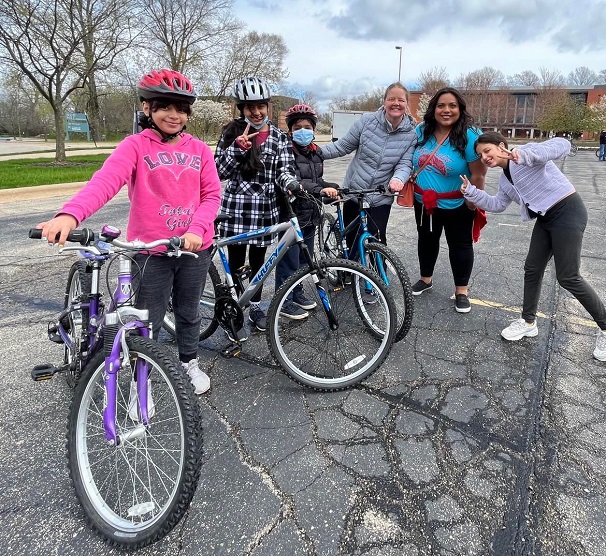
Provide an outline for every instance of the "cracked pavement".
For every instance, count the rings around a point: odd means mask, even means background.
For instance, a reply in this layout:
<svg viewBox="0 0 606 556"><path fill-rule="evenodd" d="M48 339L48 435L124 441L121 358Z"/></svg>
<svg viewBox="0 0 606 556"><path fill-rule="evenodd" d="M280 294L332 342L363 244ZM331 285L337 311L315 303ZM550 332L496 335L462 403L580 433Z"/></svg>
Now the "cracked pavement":
<svg viewBox="0 0 606 556"><path fill-rule="evenodd" d="M596 328L579 303L557 285L552 264L547 268L539 309L539 336L512 343L501 340L500 330L519 315L525 260L532 224L521 223L515 204L501 215L491 215L478 244L470 289L472 312L456 314L451 297L454 291L444 239L431 290L416 298L413 328L376 373L353 389L333 393L309 391L289 379L272 360L263 334L252 334L239 358L227 360L217 354L226 341L221 330L200 344L199 360L212 379L211 392L199 398L203 413L204 459L200 483L188 513L169 536L139 554L284 556L347 555L387 556L462 555L606 555L606 428L605 407L606 364L592 359ZM0 413L0 510L5 524L0 533L1 554L118 555L91 531L71 489L65 458L65 429L71 393L61 377L38 385L28 378L33 364L60 360L61 350L46 340L46 323L59 310L69 263L51 248L27 239L27 230L56 210L66 196L15 201L0 199L2 261L0 265ZM606 301L605 232L606 167L589 151L558 163L582 195L589 212L582 259L582 273ZM397 251L414 283L418 277L413 211L394 206L388 233L388 244ZM92 228L107 222L125 227L126 199L122 194L87 222ZM342 181L348 158L326 162L326 180ZM498 173L490 170L486 189L495 192ZM264 300L270 300L272 285L264 288ZM174 345L167 335L161 341Z"/></svg>

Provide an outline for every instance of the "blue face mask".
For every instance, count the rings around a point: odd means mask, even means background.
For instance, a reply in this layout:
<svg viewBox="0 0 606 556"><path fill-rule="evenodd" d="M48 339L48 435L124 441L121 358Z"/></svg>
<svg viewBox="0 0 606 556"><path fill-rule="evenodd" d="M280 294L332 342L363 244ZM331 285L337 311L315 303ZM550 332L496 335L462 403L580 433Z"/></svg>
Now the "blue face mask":
<svg viewBox="0 0 606 556"><path fill-rule="evenodd" d="M303 128L296 130L292 133L292 139L296 144L304 147L309 145L314 139L314 134L313 130Z"/></svg>
<svg viewBox="0 0 606 556"><path fill-rule="evenodd" d="M266 116L260 124L255 124L252 122L246 117L244 119L247 124L251 124L249 125L256 130L260 129L267 124L269 120L268 116Z"/></svg>

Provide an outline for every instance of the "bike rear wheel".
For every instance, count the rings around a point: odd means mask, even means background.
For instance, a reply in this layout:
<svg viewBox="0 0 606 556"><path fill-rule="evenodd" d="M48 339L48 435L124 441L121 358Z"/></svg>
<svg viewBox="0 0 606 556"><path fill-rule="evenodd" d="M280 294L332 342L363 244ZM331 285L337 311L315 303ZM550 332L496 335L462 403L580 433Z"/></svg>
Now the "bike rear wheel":
<svg viewBox="0 0 606 556"><path fill-rule="evenodd" d="M414 311L414 301L409 277L403 264L393 250L381 243L366 241L364 246L365 252L365 260L362 264L374 271L383 281L387 285L396 305L397 323L395 338L396 342L402 340L410 330ZM368 291L366 293L373 293Z"/></svg>
<svg viewBox="0 0 606 556"><path fill-rule="evenodd" d="M201 422L200 411L191 385L171 354L165 348L150 340L135 336L126 338L133 370L139 361L149 366L149 386L152 402L148 401L149 423L146 427L133 417L129 394L133 374L121 370L117 375L116 433L124 438L117 446L110 445L104 438L103 415L105 392L104 381L105 369L103 352L96 355L87 366L77 387L70 410L67 435L67 451L70 474L78 498L94 528L111 544L131 548L139 548L161 539L177 524L189 506L198 482L201 462Z"/></svg>
<svg viewBox="0 0 606 556"><path fill-rule="evenodd" d="M316 233L316 250L320 258L343 258L342 242L342 238L340 230L336 223L335 217L331 214L323 212L321 222Z"/></svg>
<svg viewBox="0 0 606 556"><path fill-rule="evenodd" d="M81 371L79 359L80 347L83 335L83 331L88 329L89 323L89 310L86 306L72 311L63 319L61 324L70 336L71 346L65 345L64 350L64 363L68 365L66 376L67 382L71 389L75 387L81 375ZM83 260L78 260L72 264L69 271L64 300L64 310L76 303L88 301L92 285L92 274L87 271L87 263Z"/></svg>
<svg viewBox="0 0 606 556"><path fill-rule="evenodd" d="M336 259L328 259L319 263L317 274L320 286L337 320L338 327L331 327L321 296L315 283L316 271L306 268L299 271L288 279L275 294L268 311L268 326L266 335L271 353L289 377L301 384L319 390L337 390L347 388L361 382L378 369L390 352L393 342L397 321L395 303L386 286L376 274L355 262ZM281 313L282 307L296 288L301 290L306 297L316 302L316 308L308 311L310 316L301 320L292 320ZM370 285L376 293L376 303L365 304L362 297L366 283ZM333 277L339 277L336 284Z"/></svg>
<svg viewBox="0 0 606 556"><path fill-rule="evenodd" d="M204 290L201 297L199 307L199 312L201 319L200 334L199 339L204 340L211 336L216 330L219 324L215 317L214 309L217 296L217 288L221 283L221 279L215 264L211 260L209 268ZM176 337L175 322L172 301L169 301L169 306L163 320L163 327L171 336Z"/></svg>

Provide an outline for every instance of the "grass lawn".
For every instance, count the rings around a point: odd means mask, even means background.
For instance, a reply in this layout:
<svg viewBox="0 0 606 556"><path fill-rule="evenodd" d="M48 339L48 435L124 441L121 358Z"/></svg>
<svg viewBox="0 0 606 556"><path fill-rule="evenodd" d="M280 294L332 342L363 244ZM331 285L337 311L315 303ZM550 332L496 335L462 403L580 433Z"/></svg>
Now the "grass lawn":
<svg viewBox="0 0 606 556"><path fill-rule="evenodd" d="M92 154L88 155L70 156L67 163L56 165L50 158L0 160L0 189L4 189L63 183L81 182L89 180L94 172L99 169L110 154Z"/></svg>

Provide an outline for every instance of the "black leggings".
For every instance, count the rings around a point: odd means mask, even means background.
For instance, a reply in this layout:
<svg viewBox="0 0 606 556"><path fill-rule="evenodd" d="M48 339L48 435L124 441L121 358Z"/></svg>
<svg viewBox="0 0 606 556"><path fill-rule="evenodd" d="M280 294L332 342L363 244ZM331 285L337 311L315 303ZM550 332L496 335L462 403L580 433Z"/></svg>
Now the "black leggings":
<svg viewBox="0 0 606 556"><path fill-rule="evenodd" d="M524 268L524 296L522 317L528 322L534 322L536 315L544 273L547 265L553 255L557 280L560 285L574 296L583 306L602 330L606 330L606 309L595 291L580 275L581 249L583 236L587 221L587 211L577 192L560 201L547 211L546 215L538 216L533 231L529 249Z"/></svg>
<svg viewBox="0 0 606 556"><path fill-rule="evenodd" d="M248 262L251 272L251 277L255 275L265 262L265 257L267 246L261 246L243 244L239 245L227 245L229 266L232 275L240 268L245 265L247 248L249 248L248 255ZM262 293L262 286L251 299L252 302L260 302Z"/></svg>
<svg viewBox="0 0 606 556"><path fill-rule="evenodd" d="M470 210L465 203L455 209L445 209L435 208L431 217L425 212L423 205L415 199L414 206L418 235L418 255L420 267L420 276L425 277L432 277L440 248L440 238L444 229L449 251L449 257L455 285L457 287L467 286L473 269L474 257L472 232L475 210Z"/></svg>

